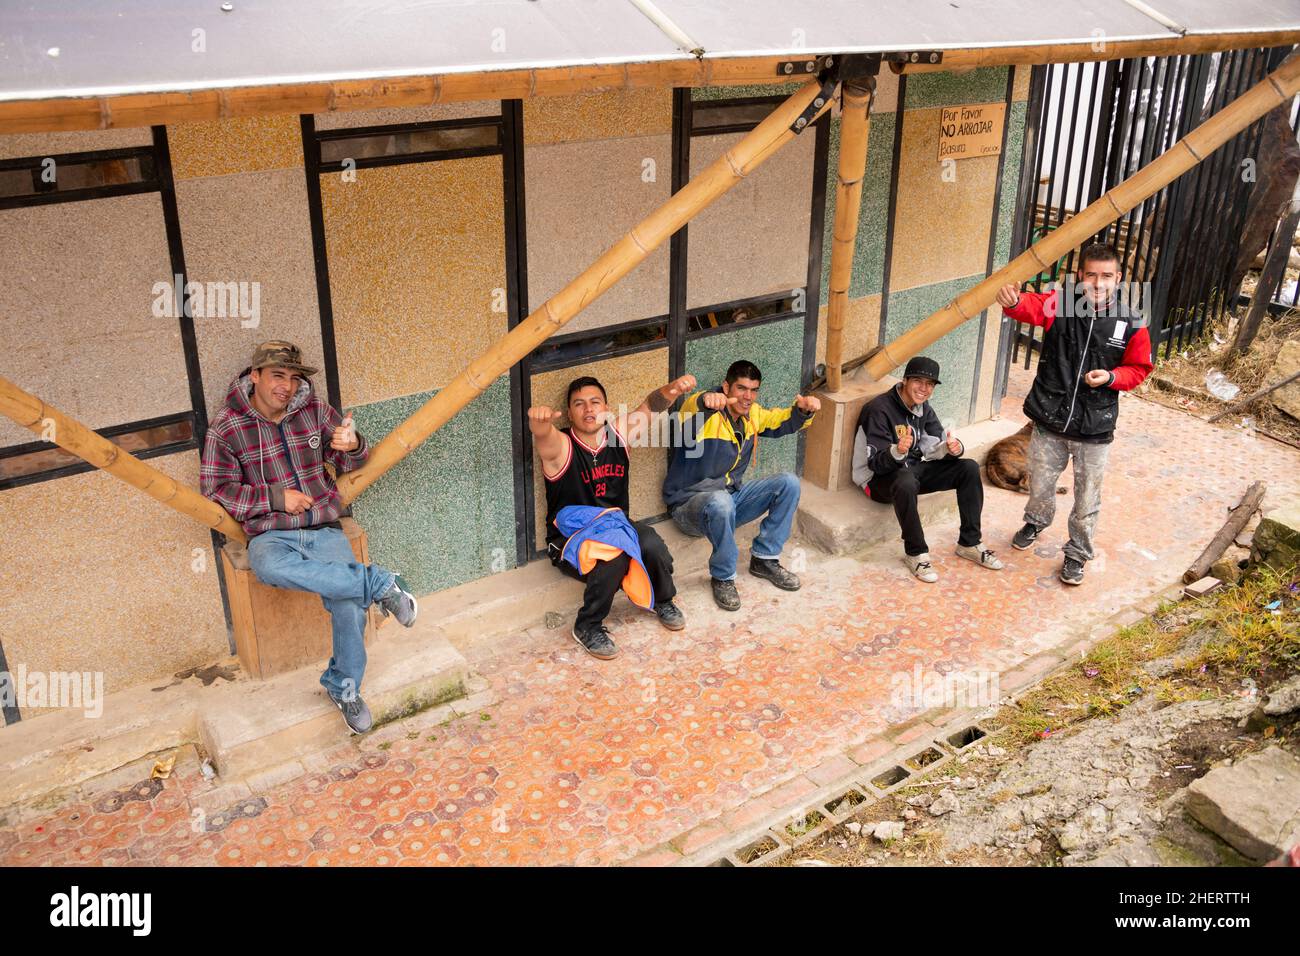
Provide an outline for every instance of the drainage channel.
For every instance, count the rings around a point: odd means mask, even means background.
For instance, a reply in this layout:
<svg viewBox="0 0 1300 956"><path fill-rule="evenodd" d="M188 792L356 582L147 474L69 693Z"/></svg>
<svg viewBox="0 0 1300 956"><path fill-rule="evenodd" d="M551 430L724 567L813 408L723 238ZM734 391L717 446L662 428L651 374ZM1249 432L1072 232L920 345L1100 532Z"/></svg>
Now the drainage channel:
<svg viewBox="0 0 1300 956"><path fill-rule="evenodd" d="M900 748L888 759L869 766L832 789L834 795L794 811L781 823L774 824L757 833L739 848L713 861L710 866L756 867L772 863L895 791L916 782L987 739L990 732L977 722L937 737L919 747Z"/></svg>

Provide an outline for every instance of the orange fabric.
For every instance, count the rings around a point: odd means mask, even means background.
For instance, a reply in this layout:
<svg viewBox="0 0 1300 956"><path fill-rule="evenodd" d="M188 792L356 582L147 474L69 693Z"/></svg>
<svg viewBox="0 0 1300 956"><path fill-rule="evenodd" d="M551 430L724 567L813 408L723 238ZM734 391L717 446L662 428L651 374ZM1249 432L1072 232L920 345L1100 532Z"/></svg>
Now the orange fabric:
<svg viewBox="0 0 1300 956"><path fill-rule="evenodd" d="M644 568L639 562L630 561L628 571L621 583L621 588L635 605L644 609L650 609L652 589L648 576ZM579 568L583 574L588 574L598 561L606 561L614 559L623 553L622 549L589 538L581 543L578 556Z"/></svg>

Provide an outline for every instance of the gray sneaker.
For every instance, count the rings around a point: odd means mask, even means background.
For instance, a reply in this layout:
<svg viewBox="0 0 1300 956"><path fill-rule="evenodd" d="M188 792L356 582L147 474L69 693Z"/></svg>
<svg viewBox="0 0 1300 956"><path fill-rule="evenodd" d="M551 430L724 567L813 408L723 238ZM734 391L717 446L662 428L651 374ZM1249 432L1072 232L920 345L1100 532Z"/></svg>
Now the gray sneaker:
<svg viewBox="0 0 1300 956"><path fill-rule="evenodd" d="M682 611L677 607L673 601L669 600L655 605L654 611L663 626L670 630L680 630L685 628L686 624Z"/></svg>
<svg viewBox="0 0 1300 956"><path fill-rule="evenodd" d="M392 587L378 603L385 616L393 615L399 623L408 628L412 626L418 616L418 605L415 598L400 586L399 579L395 578Z"/></svg>
<svg viewBox="0 0 1300 956"><path fill-rule="evenodd" d="M727 580L711 579L713 597L720 608L730 611L735 611L740 608L741 602L735 585L734 580Z"/></svg>
<svg viewBox="0 0 1300 956"><path fill-rule="evenodd" d="M1066 557L1063 562L1062 568L1059 575L1061 581L1066 584L1071 585L1082 585L1084 577L1084 563L1074 558Z"/></svg>
<svg viewBox="0 0 1300 956"><path fill-rule="evenodd" d="M582 631L577 630L576 625L572 633L575 639L589 654L599 659L606 660L614 658L617 654L617 649L603 623L592 626Z"/></svg>
<svg viewBox="0 0 1300 956"><path fill-rule="evenodd" d="M328 694L333 703L339 708L351 733L356 734L363 734L371 729L373 725L373 718L368 707L359 695L354 695L351 700L345 701Z"/></svg>

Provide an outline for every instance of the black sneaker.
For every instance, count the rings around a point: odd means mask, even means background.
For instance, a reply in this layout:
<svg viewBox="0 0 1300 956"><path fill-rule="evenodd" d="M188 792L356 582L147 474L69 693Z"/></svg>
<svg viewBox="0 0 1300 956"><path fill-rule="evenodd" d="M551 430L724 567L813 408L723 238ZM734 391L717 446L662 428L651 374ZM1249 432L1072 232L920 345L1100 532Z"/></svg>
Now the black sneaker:
<svg viewBox="0 0 1300 956"><path fill-rule="evenodd" d="M1078 585L1082 584L1084 576L1084 563L1074 558L1065 557L1059 577L1061 581L1070 585Z"/></svg>
<svg viewBox="0 0 1300 956"><path fill-rule="evenodd" d="M378 602L384 615L393 615L399 623L408 628L412 626L418 614L418 606L415 597L402 588L399 579L395 578L392 586L386 595Z"/></svg>
<svg viewBox="0 0 1300 956"><path fill-rule="evenodd" d="M781 566L777 559L765 559L752 556L749 568L750 574L770 581L780 589L788 591L798 591L801 586L798 576Z"/></svg>
<svg viewBox="0 0 1300 956"><path fill-rule="evenodd" d="M661 623L668 629L673 631L684 629L686 625L685 619L683 614L672 600L655 604L654 611Z"/></svg>
<svg viewBox="0 0 1300 956"><path fill-rule="evenodd" d="M720 608L730 611L735 611L740 608L741 602L735 585L734 580L727 580L711 579L712 590L715 601Z"/></svg>
<svg viewBox="0 0 1300 956"><path fill-rule="evenodd" d="M614 658L618 652L603 623L588 628L580 632L575 628L572 632L574 637L584 648L590 654L599 659L606 660Z"/></svg>
<svg viewBox="0 0 1300 956"><path fill-rule="evenodd" d="M1031 523L1026 523L1013 537L1012 542L1012 546L1019 550L1026 550L1034 544L1042 529Z"/></svg>
<svg viewBox="0 0 1300 956"><path fill-rule="evenodd" d="M349 700L342 700L331 695L329 695L331 700L341 712L350 732L354 734L363 734L371 729L373 725L373 718L368 707L359 695L355 695Z"/></svg>

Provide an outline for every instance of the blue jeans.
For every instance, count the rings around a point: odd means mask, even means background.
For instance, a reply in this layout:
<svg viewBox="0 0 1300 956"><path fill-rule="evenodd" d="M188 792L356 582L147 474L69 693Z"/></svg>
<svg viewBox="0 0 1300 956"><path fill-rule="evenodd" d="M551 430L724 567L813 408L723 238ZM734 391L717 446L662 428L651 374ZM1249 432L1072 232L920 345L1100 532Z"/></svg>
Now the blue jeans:
<svg viewBox="0 0 1300 956"><path fill-rule="evenodd" d="M310 530L274 530L261 533L252 538L248 546L250 564L258 580L270 586L319 594L332 619L332 656L319 681L333 698L347 701L353 699L359 690L366 665L364 638L367 608L390 590L396 579L395 573L375 565L364 565L357 561L345 533L332 527Z"/></svg>
<svg viewBox="0 0 1300 956"><path fill-rule="evenodd" d="M752 543L753 558L778 559L788 537L800 497L800 481L793 473L781 473L744 483L738 491L722 490L697 494L673 510L672 517L679 528L690 536L707 536L714 547L709 566L711 577L720 580L733 580L736 576L738 550L735 539L735 528L766 514Z"/></svg>

